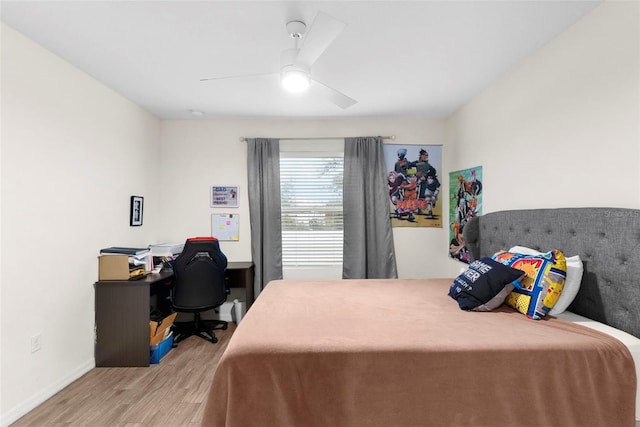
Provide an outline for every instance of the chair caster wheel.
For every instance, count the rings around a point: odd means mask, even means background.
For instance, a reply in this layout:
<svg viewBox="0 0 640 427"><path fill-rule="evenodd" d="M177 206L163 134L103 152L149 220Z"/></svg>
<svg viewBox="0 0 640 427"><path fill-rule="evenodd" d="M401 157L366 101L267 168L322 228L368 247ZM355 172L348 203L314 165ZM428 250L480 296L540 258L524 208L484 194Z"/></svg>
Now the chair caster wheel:
<svg viewBox="0 0 640 427"><path fill-rule="evenodd" d="M218 341L217 337L212 337L211 340L212 343L217 343Z"/></svg>
<svg viewBox="0 0 640 427"><path fill-rule="evenodd" d="M223 324L222 329L223 330L227 330L228 326L228 324Z"/></svg>

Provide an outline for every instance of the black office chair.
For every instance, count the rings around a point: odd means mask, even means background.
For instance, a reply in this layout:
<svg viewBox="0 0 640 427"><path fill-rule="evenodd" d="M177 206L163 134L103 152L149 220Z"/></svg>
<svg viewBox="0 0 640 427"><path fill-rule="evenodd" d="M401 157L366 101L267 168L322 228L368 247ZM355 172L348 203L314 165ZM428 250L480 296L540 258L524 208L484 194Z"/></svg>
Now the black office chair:
<svg viewBox="0 0 640 427"><path fill-rule="evenodd" d="M227 322L219 320L201 320L201 312L217 308L225 302L227 295L224 273L227 265L227 259L220 249L218 240L214 238L192 238L187 240L182 252L173 262L174 282L171 300L173 310L179 312L194 313L194 320L190 322L175 322L173 327L174 333L174 342L178 343L192 335L196 335L213 343L217 343L217 338L214 333L214 329L227 329Z"/></svg>

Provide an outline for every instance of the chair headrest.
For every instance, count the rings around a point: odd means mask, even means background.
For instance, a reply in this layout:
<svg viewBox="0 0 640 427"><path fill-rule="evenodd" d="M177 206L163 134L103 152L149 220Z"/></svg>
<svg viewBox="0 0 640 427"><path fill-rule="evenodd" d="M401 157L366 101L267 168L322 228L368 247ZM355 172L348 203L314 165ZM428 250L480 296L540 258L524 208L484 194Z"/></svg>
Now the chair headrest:
<svg viewBox="0 0 640 427"><path fill-rule="evenodd" d="M188 238L187 241L217 241L218 239L214 237L191 237L193 238Z"/></svg>

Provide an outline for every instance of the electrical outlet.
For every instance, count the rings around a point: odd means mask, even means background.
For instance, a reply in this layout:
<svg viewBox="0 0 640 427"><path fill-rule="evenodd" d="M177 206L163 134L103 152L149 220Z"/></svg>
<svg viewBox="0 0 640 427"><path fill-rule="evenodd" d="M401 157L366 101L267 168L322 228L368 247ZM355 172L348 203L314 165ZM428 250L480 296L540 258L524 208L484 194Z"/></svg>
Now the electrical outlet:
<svg viewBox="0 0 640 427"><path fill-rule="evenodd" d="M41 333L37 333L31 337L31 352L34 353L40 350L41 350Z"/></svg>

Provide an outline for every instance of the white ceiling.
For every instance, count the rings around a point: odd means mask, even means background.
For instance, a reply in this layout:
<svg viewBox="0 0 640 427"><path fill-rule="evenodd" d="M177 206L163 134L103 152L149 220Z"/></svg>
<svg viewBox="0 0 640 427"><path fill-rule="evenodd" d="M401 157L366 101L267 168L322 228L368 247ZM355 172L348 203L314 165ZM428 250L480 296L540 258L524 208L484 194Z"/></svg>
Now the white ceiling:
<svg viewBox="0 0 640 427"><path fill-rule="evenodd" d="M160 118L170 119L191 118L190 110L204 111L203 118L222 117L294 117L315 118L401 116L438 118L447 116L598 5L599 1L576 0L560 1L243 1L4 1L0 3L2 21ZM312 66L312 77L357 100L357 104L344 110L315 93L289 94L280 89L277 75L200 82L201 78L274 72L279 70L280 53L294 45L285 28L286 22L295 19L311 24L318 11L322 11L346 23L346 28Z"/></svg>

